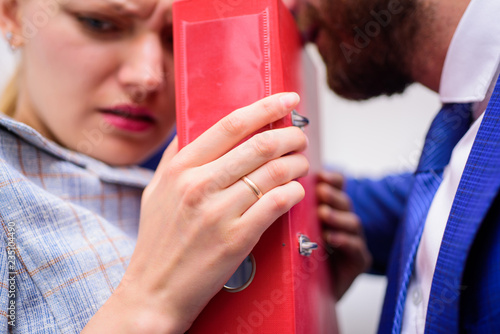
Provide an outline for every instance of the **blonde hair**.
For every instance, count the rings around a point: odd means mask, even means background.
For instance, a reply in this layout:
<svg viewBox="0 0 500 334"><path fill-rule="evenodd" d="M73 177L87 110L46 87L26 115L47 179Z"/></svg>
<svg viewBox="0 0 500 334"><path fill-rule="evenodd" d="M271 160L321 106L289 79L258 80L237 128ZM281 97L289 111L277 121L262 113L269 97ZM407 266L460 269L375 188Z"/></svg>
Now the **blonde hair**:
<svg viewBox="0 0 500 334"><path fill-rule="evenodd" d="M14 115L16 108L19 91L18 83L19 71L18 67L15 72L5 89L0 96L0 112L1 112L11 117Z"/></svg>

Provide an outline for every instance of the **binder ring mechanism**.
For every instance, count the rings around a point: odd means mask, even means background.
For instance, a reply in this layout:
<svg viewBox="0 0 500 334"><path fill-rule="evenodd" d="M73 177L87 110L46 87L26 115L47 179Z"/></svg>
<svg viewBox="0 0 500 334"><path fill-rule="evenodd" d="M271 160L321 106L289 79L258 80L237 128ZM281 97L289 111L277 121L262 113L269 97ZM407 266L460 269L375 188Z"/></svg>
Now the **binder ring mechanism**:
<svg viewBox="0 0 500 334"><path fill-rule="evenodd" d="M297 127L304 131L304 128L308 125L310 124L309 119L301 115L295 110L293 110L291 114L292 120L292 124Z"/></svg>
<svg viewBox="0 0 500 334"><path fill-rule="evenodd" d="M256 270L256 263L254 255L250 254L242 263L226 284L224 285L223 289L228 292L234 293L242 291L248 287L252 282L255 276Z"/></svg>
<svg viewBox="0 0 500 334"><path fill-rule="evenodd" d="M312 241L306 235L300 234L298 238L299 242L299 253L303 256L310 256L312 253L312 251L318 249L318 244L314 242L310 242Z"/></svg>

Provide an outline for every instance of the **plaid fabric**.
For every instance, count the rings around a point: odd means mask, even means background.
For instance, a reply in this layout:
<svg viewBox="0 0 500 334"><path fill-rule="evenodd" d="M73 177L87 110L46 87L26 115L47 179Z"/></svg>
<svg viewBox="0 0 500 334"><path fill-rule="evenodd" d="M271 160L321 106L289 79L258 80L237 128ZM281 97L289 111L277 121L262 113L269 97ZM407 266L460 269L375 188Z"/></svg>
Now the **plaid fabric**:
<svg viewBox="0 0 500 334"><path fill-rule="evenodd" d="M0 116L0 222L2 227L0 242L0 332L29 333L79 333L90 319L109 297L120 282L133 252L137 236L141 193L153 174L141 168L113 168L91 158L65 149L45 139L34 130L5 116ZM16 286L16 317L15 326L9 326L9 291L8 244L10 235L8 227L15 225L16 252L15 278Z"/></svg>

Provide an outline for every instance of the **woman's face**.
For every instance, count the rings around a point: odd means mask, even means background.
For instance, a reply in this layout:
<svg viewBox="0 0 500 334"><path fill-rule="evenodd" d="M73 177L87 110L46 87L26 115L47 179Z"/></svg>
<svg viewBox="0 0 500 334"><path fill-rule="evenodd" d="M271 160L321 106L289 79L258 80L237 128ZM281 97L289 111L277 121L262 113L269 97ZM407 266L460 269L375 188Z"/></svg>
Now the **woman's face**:
<svg viewBox="0 0 500 334"><path fill-rule="evenodd" d="M112 165L135 164L145 159L163 144L171 131L175 121L174 79L171 10L172 0L18 0L19 31L14 33L22 36L24 41L21 64L20 98L15 118L33 127L47 137L70 149L81 152Z"/></svg>

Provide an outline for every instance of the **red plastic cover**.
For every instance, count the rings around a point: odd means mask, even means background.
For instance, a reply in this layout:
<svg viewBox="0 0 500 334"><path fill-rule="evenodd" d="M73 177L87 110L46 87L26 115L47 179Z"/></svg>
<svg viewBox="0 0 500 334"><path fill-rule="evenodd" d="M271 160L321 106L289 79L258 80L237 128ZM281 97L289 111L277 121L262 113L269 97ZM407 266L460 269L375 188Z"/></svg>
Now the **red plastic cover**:
<svg viewBox="0 0 500 334"><path fill-rule="evenodd" d="M329 273L326 248L322 246L309 257L300 255L298 249L298 234L307 235L311 240L320 243L320 224L316 215L316 199L314 195L315 173L320 166L319 126L315 69L303 50L293 18L279 0L183 0L174 2L174 42L177 112L177 126L180 146L183 147L230 112L272 94L285 91L297 91L301 96L301 103L297 109L299 113L308 117L312 123L305 130L309 137L310 147L306 154L312 165L310 176L299 180L306 188L306 199L274 223L264 234L252 253L256 262L256 274L251 284L243 291L236 293L222 291L216 295L194 323L188 333L274 333L295 333L300 334L337 333L337 326ZM290 126L292 117L288 116L266 128Z"/></svg>

